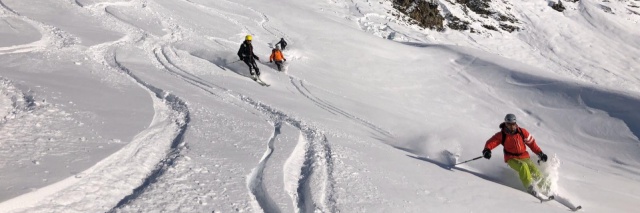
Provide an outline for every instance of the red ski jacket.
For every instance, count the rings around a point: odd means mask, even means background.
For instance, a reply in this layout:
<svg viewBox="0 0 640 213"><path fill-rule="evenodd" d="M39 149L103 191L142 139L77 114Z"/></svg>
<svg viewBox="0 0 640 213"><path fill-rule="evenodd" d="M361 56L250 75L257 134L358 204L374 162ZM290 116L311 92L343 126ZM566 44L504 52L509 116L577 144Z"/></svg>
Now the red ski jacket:
<svg viewBox="0 0 640 213"><path fill-rule="evenodd" d="M502 130L493 135L485 144L485 149L491 150L499 145L503 144L504 160L506 162L510 159L522 159L531 158L525 147L529 147L533 152L537 154L542 153L542 151L536 143L534 137L525 129L517 126L517 131L513 134L507 133L504 123L499 126L503 129Z"/></svg>

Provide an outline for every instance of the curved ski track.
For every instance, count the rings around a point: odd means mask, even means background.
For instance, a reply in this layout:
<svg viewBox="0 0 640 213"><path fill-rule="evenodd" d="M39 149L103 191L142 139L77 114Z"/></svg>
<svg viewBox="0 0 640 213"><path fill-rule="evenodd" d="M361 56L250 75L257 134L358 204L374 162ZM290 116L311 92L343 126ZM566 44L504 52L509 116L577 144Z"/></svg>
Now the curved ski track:
<svg viewBox="0 0 640 213"><path fill-rule="evenodd" d="M274 150L274 142L277 135L280 134L280 129L282 124L279 122L274 125L274 131L269 140L268 139L267 149L258 164L256 168L253 169L251 173L247 179L247 184L250 191L254 197L261 209L265 212L281 212L276 203L272 200L267 192L263 183L263 172L266 166L266 164Z"/></svg>
<svg viewBox="0 0 640 213"><path fill-rule="evenodd" d="M116 48L120 46L134 44L148 50L150 58L161 65L165 71L222 101L255 114L254 110L260 112L256 116L265 117L267 122L273 124L274 132L266 143L267 149L263 157L248 176L247 187L252 198L264 212L278 212L279 208L265 189L262 182L264 169L274 151L273 147L282 125L287 124L299 130L302 139L297 144L302 148L301 152L295 152L289 158L284 173L298 174L292 190L287 191L298 212L337 212L335 197L333 170L334 166L331 146L323 131L314 126L262 102L205 80L179 67L172 57L178 58L170 43L184 37L181 33L191 33L180 29L180 26L165 19L160 19L170 32L165 37L159 38L147 33L135 26L108 13L105 8L112 5L125 6L147 5L155 3L142 0L115 2L105 2L88 5L84 5L75 0L78 9L103 19L108 24L126 35L120 40L92 46L85 50L76 47L76 37L54 27L30 19L21 15L0 1L0 5L5 14L21 19L39 29L43 39L29 44L0 48L0 54L41 51L55 51L65 48L74 48L79 51L84 51L94 59L109 69L126 74L136 83L149 92L155 100L166 104L172 115L169 119L177 126L177 132L163 158L147 173L138 175L145 176L139 185L132 188L132 193L122 197L108 212L114 212L138 198L143 192L170 168L188 147L183 140L190 123L190 116L188 105L181 98L147 82L121 63L116 58ZM298 86L291 76L291 82L301 94L323 109L333 114L339 114L360 123L381 135L392 136L389 132L371 123L342 110L315 96L300 81ZM256 24L270 34L277 37L287 37L284 33L274 27L268 26L269 17L262 13L234 2L228 2L250 10L262 17ZM249 27L213 8L197 4L188 0L184 1L209 9L213 14L236 24L249 32ZM149 151L142 148L136 152ZM225 67L225 64L215 64L220 67ZM156 16L162 17L161 13Z"/></svg>
<svg viewBox="0 0 640 213"><path fill-rule="evenodd" d="M57 28L38 21L34 20L22 15L9 7L5 3L0 0L0 8L2 12L5 15L19 19L29 24L39 31L42 37L38 40L30 43L17 45L6 47L0 47L0 55L18 53L32 52L49 51L58 50L75 44L77 39L68 33Z"/></svg>
<svg viewBox="0 0 640 213"><path fill-rule="evenodd" d="M115 47L120 44L136 40L140 38L144 39L143 35L124 37L131 40L120 39L114 42L110 42L89 47L86 53L92 56L92 59L104 65L108 69L126 74L136 83L146 90L161 103L165 104L170 112L154 112L168 114L166 121L173 122L177 128L176 135L171 141L168 150L157 151L149 149L150 138L162 138L162 132L174 132L171 125L159 126L162 130L158 132L158 127L151 126L142 131L143 135L131 142L125 152L117 152L99 162L94 166L85 171L82 175L88 178L80 188L91 188L95 189L110 188L104 184L108 184L112 182L96 182L94 177L105 177L121 179L129 185L141 180L142 184L131 188L132 193L123 197L110 211L111 212L135 199L151 184L169 168L187 147L184 143L183 138L190 122L189 111L186 103L180 98L146 82L118 62L115 58ZM41 32L42 38L38 41L27 44L0 48L0 54L9 54L26 52L49 51L56 51L64 48L81 49L74 46L76 38L63 31L21 15L0 1L0 5L3 10L8 11L9 15L29 23ZM156 165L148 169L134 169L122 174L113 171L122 171L117 169L108 169L112 167L117 167L130 164L117 161L126 161L132 159L111 159L117 154L145 153L143 152L154 152L137 156L133 164L144 164L143 158L148 155L157 154L161 152L167 154ZM125 35L130 35L139 31L127 24L112 20L118 20L106 14L104 7L111 5L120 5L127 4L127 2L103 3L86 7L76 1L76 5L82 10L88 9L94 15L101 16L106 21L114 21L110 23L120 27L119 29L125 31ZM93 195L104 199L102 203L118 202L106 192ZM59 185L75 184L77 180L65 181ZM66 189L51 185L52 190L61 191ZM34 207L29 207L20 211L28 211ZM146 178L140 179L134 178L142 176ZM104 172L113 172L108 175ZM108 163L104 161L111 158ZM126 192L126 189L118 192Z"/></svg>
<svg viewBox="0 0 640 213"><path fill-rule="evenodd" d="M162 64L167 72L188 83L199 88L229 104L233 104L250 112L250 110L235 102L238 102L257 110L267 117L268 122L274 124L274 133L267 143L265 154L249 176L247 186L252 196L252 200L258 203L260 208L266 212L280 212L262 185L262 172L273 151L273 144L282 124L285 123L298 129L307 141L312 141L307 144L303 144L304 150L303 166L292 170L299 175L295 192L289 192L295 206L297 206L300 212L312 212L317 210L325 212L335 212L333 168L333 163L330 144L321 130L287 114L252 98L215 84L190 73L176 65L170 58L177 57L173 51L165 50L170 48L166 47L154 50L156 59ZM311 185L312 178L320 182L322 186ZM318 198L315 193L321 193ZM290 173L288 170L283 172Z"/></svg>
<svg viewBox="0 0 640 213"><path fill-rule="evenodd" d="M238 3L225 0L225 2L238 6L240 8L249 10L254 13L260 16L262 20L256 22L262 29L277 38L286 38L289 40L292 40L283 32L274 27L271 27L267 25L270 21L269 17L265 14L254 9L250 7L245 6ZM189 3L195 6L202 8L206 10L211 11L211 14L222 18L226 20L239 26L243 26L243 29L249 34L255 34L246 26L245 26L237 20L229 16L225 15L227 12L222 10L210 7L187 0L182 0ZM273 32L277 30L277 33ZM249 17L245 17L249 19ZM288 42L291 43L291 41Z"/></svg>
<svg viewBox="0 0 640 213"><path fill-rule="evenodd" d="M298 92L311 101L319 107L335 115L336 113L344 116L354 121L358 122L367 127L371 129L377 133L387 137L392 137L392 134L382 128L377 126L372 123L365 120L349 113L319 98L314 96L309 89L305 86L303 81L290 76L290 81L293 86L298 90ZM298 81L299 85L295 83Z"/></svg>
<svg viewBox="0 0 640 213"><path fill-rule="evenodd" d="M115 212L116 209L120 208L136 198L143 193L146 188L153 183L166 172L168 168L172 166L178 157L182 156L182 151L188 148L183 141L183 138L188 126L190 119L189 111L186 103L176 96L156 87L145 82L135 75L132 72L117 61L114 55L110 64L124 72L145 88L155 94L156 98L163 100L173 111L181 115L180 117L174 120L179 128L178 135L173 140L165 158L163 159L156 165L154 170L147 176L142 184L134 189L132 194L126 196L112 209L108 212Z"/></svg>

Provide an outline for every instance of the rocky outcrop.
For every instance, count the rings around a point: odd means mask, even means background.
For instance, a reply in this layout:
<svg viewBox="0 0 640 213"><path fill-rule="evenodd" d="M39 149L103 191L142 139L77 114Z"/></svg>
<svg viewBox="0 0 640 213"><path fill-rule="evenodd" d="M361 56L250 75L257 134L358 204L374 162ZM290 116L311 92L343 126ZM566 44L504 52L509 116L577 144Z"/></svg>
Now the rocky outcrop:
<svg viewBox="0 0 640 213"><path fill-rule="evenodd" d="M418 26L425 28L434 29L440 31L444 30L443 21L444 23L444 17L440 13L438 9L438 4L431 1L417 0L393 0L393 4L395 9L402 13L406 15L415 21Z"/></svg>
<svg viewBox="0 0 640 213"><path fill-rule="evenodd" d="M561 12L563 12L566 8L563 6L562 1L558 0L558 3L552 3L551 7L555 10Z"/></svg>
<svg viewBox="0 0 640 213"><path fill-rule="evenodd" d="M489 2L491 2L491 0L456 0L457 3L464 5L472 11L478 14L485 15L490 15L494 13L490 10Z"/></svg>
<svg viewBox="0 0 640 213"><path fill-rule="evenodd" d="M486 30L501 32L513 32L521 29L517 26L518 22L513 16L499 12L490 7L491 0L391 0L395 9L410 19L409 24L415 24L424 28L434 29L440 31L444 30L446 24L446 28L462 31L469 31L473 33L480 33L483 31L470 26L474 23L480 23L480 26ZM459 8L464 12L463 17L457 16L450 13L450 8L445 8L452 5ZM493 21L482 21L484 20L495 20Z"/></svg>

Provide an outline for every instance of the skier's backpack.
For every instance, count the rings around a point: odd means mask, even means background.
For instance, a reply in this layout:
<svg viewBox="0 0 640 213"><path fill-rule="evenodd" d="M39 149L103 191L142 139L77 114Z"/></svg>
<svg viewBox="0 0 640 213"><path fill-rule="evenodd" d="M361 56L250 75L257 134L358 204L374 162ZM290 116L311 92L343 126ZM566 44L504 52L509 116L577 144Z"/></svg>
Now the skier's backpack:
<svg viewBox="0 0 640 213"><path fill-rule="evenodd" d="M502 135L502 139L501 144L503 147L503 152L506 154L514 156L518 156L524 154L524 152L522 153L513 153L506 151L505 147L504 149L504 145L506 138L506 133L503 131L501 131ZM522 131L520 127L518 127L516 131L521 137L524 144L524 136Z"/></svg>

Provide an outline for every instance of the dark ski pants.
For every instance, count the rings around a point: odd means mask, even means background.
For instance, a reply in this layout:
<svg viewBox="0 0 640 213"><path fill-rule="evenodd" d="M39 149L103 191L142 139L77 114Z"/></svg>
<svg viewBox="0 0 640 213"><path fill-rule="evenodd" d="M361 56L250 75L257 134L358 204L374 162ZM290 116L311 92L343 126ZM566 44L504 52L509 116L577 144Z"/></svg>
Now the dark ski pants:
<svg viewBox="0 0 640 213"><path fill-rule="evenodd" d="M278 69L278 71L282 71L282 67L283 61L275 61L275 63Z"/></svg>
<svg viewBox="0 0 640 213"><path fill-rule="evenodd" d="M250 70L250 74L253 75L255 69L255 74L258 76L260 76L260 72L258 67L254 59L248 59L243 61L248 65Z"/></svg>

